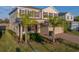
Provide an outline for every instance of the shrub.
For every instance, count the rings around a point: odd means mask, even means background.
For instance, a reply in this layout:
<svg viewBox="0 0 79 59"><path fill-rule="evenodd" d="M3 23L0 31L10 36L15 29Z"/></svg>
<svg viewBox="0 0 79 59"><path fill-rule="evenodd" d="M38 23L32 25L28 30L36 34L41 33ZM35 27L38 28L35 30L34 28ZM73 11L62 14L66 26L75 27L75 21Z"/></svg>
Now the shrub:
<svg viewBox="0 0 79 59"><path fill-rule="evenodd" d="M30 33L30 39L34 40L41 43L42 42L45 40L43 38L40 34L36 33Z"/></svg>

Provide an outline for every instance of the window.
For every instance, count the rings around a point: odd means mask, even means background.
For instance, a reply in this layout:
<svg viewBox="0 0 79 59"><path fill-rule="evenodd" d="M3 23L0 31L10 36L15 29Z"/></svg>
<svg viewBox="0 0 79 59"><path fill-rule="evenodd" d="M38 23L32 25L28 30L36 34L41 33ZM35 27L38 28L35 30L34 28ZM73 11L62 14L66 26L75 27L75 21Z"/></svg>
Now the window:
<svg viewBox="0 0 79 59"><path fill-rule="evenodd" d="M29 14L32 18L33 16L33 11L28 11L28 16Z"/></svg>
<svg viewBox="0 0 79 59"><path fill-rule="evenodd" d="M31 27L29 25L28 27L28 31L31 31Z"/></svg>
<svg viewBox="0 0 79 59"><path fill-rule="evenodd" d="M69 16L67 16L67 19L69 19Z"/></svg>
<svg viewBox="0 0 79 59"><path fill-rule="evenodd" d="M54 16L58 16L58 14L54 13Z"/></svg>
<svg viewBox="0 0 79 59"><path fill-rule="evenodd" d="M53 14L51 13L49 13L49 16L53 16Z"/></svg>
<svg viewBox="0 0 79 59"><path fill-rule="evenodd" d="M48 17L48 13L47 12L43 12L43 17L46 18Z"/></svg>
<svg viewBox="0 0 79 59"><path fill-rule="evenodd" d="M35 12L35 17L39 17L39 12Z"/></svg>
<svg viewBox="0 0 79 59"><path fill-rule="evenodd" d="M46 25L49 25L48 21L44 21L45 26Z"/></svg>
<svg viewBox="0 0 79 59"><path fill-rule="evenodd" d="M25 14L25 10L20 10L20 15Z"/></svg>
<svg viewBox="0 0 79 59"><path fill-rule="evenodd" d="M72 15L71 18L72 19L73 19Z"/></svg>
<svg viewBox="0 0 79 59"><path fill-rule="evenodd" d="M49 36L52 36L52 31L49 31Z"/></svg>
<svg viewBox="0 0 79 59"><path fill-rule="evenodd" d="M25 10L25 14L27 15L28 14L28 10Z"/></svg>

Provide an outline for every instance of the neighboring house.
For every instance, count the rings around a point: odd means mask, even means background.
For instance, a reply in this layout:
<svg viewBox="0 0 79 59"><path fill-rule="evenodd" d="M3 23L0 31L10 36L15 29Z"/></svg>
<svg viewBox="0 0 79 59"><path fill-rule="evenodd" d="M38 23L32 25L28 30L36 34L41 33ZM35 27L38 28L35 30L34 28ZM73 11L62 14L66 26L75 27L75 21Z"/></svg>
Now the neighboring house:
<svg viewBox="0 0 79 59"><path fill-rule="evenodd" d="M79 31L79 22L75 21L74 21L70 23L72 24L71 25L70 29L73 30Z"/></svg>
<svg viewBox="0 0 79 59"><path fill-rule="evenodd" d="M74 16L69 12L60 12L59 15L60 16L65 20L68 21L74 21Z"/></svg>
<svg viewBox="0 0 79 59"><path fill-rule="evenodd" d="M0 28L1 32L3 30L9 29L9 19L0 19Z"/></svg>
<svg viewBox="0 0 79 59"><path fill-rule="evenodd" d="M10 24L5 23L1 23L0 26L0 30L3 30L8 29L9 25Z"/></svg>
<svg viewBox="0 0 79 59"><path fill-rule="evenodd" d="M32 25L32 30L31 31L37 32L44 35L49 35L50 31L52 32L52 30L53 30L51 26L49 25L48 20L49 19L48 16L54 16L52 17L57 16L58 16L58 12L59 13L54 7L49 7L41 9L30 6L21 6L17 7L9 13L10 17L10 29L17 33L18 36L19 34L19 27L17 23L16 24L17 18L19 20L21 14L25 14L32 13L32 11L34 11L33 16L32 14L31 18L35 18L38 23L37 25L33 26ZM61 33L64 31L60 29L58 31L57 29L60 27L56 28L56 31L57 33ZM23 31L23 28L22 29ZM50 28L51 28L51 29L50 30Z"/></svg>

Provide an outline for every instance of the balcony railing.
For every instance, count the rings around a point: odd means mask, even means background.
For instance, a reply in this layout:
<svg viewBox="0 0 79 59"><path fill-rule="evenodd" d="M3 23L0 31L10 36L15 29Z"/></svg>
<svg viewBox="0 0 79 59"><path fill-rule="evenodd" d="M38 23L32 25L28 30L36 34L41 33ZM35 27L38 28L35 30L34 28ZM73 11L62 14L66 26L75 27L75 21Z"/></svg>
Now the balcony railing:
<svg viewBox="0 0 79 59"><path fill-rule="evenodd" d="M51 16L57 16L59 14L45 12L41 13L43 12L32 11L26 10L20 10L20 15L25 14L30 15L30 18L41 19L48 19L50 15Z"/></svg>

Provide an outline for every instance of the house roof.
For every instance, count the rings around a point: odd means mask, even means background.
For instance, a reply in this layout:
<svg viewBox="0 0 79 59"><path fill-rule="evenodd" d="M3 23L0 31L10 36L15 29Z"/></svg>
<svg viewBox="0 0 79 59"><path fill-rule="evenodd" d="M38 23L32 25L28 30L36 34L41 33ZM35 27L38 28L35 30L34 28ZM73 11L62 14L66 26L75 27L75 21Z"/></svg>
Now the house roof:
<svg viewBox="0 0 79 59"><path fill-rule="evenodd" d="M61 12L60 11L59 16L63 16L69 13L70 15L75 16L70 12Z"/></svg>
<svg viewBox="0 0 79 59"><path fill-rule="evenodd" d="M51 6L47 6L43 8L38 8L34 6L17 6L19 7L30 8L41 10L46 8L51 7L55 10L57 11L57 9L55 9L55 8ZM17 7L15 7L9 14L9 15L13 13L13 12L17 10Z"/></svg>
<svg viewBox="0 0 79 59"><path fill-rule="evenodd" d="M41 10L41 8L37 8L32 6L17 6L20 7L29 8ZM13 12L17 10L17 7L15 7L9 14L9 15L13 13Z"/></svg>
<svg viewBox="0 0 79 59"><path fill-rule="evenodd" d="M59 16L62 16L68 13L69 12L61 12L60 11Z"/></svg>
<svg viewBox="0 0 79 59"><path fill-rule="evenodd" d="M9 15L16 11L17 9L18 8L14 8L9 14Z"/></svg>
<svg viewBox="0 0 79 59"><path fill-rule="evenodd" d="M36 9L40 10L42 8L38 8L33 6L18 6L20 7L29 8Z"/></svg>

